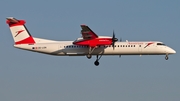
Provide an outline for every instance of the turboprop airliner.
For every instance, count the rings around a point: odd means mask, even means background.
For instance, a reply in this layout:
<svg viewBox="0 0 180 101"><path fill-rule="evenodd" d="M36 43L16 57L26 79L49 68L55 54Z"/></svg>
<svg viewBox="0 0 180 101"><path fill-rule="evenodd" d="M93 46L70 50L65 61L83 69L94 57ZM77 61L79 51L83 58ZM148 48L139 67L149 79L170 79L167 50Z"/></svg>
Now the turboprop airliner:
<svg viewBox="0 0 180 101"><path fill-rule="evenodd" d="M14 47L17 48L34 52L37 52L51 55L64 56L86 56L90 60L92 56L96 56L96 59L94 63L97 67L99 65L99 61L102 56L105 55L119 55L117 56L126 55L165 55L165 59L168 60L168 55L177 53L176 52L176 51L166 45L162 42L158 41L127 41L123 42L118 40L115 36L114 32L113 30L113 35L112 37L106 36L99 36L95 33L86 25L81 25L82 30L81 31L82 37L78 38L74 41L57 41L33 37L28 30L25 25L25 20L18 20L12 17L8 17L6 21L7 25L8 24L14 40Z"/></svg>

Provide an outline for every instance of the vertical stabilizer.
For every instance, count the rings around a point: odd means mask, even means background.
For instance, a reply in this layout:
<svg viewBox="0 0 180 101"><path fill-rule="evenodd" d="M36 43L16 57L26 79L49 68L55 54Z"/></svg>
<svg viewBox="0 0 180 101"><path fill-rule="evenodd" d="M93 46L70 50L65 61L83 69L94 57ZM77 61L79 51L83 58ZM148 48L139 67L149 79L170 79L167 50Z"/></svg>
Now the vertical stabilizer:
<svg viewBox="0 0 180 101"><path fill-rule="evenodd" d="M12 36L14 40L15 44L34 44L35 42L33 38L30 34L25 25L25 20L18 20L12 17L7 17L9 18L5 18L7 19L6 22L9 26L10 28L10 30L12 34Z"/></svg>

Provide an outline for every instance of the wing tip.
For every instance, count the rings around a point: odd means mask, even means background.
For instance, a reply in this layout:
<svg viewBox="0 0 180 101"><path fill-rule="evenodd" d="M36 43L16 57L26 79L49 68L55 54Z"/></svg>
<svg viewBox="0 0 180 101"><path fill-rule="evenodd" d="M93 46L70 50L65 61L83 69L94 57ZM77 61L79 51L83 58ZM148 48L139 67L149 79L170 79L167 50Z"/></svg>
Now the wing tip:
<svg viewBox="0 0 180 101"><path fill-rule="evenodd" d="M85 24L81 24L81 26L88 26Z"/></svg>

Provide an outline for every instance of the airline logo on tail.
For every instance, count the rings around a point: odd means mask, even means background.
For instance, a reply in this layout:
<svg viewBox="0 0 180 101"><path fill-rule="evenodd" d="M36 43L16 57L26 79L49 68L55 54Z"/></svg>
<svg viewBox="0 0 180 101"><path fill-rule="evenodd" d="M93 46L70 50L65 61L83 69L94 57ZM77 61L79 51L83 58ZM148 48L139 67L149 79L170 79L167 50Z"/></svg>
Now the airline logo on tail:
<svg viewBox="0 0 180 101"><path fill-rule="evenodd" d="M14 36L16 37L22 32L25 30L21 30L16 32L17 34Z"/></svg>

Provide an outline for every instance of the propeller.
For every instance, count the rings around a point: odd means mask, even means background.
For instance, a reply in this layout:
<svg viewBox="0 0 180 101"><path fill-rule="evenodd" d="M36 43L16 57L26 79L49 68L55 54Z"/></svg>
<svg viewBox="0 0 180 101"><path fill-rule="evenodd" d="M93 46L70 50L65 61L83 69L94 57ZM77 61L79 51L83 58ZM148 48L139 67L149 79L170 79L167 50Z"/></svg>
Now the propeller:
<svg viewBox="0 0 180 101"><path fill-rule="evenodd" d="M112 42L113 51L115 47L115 42L119 40L116 38L115 39L115 34L113 29L113 33Z"/></svg>

